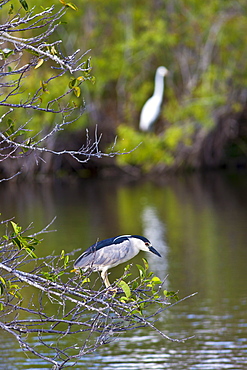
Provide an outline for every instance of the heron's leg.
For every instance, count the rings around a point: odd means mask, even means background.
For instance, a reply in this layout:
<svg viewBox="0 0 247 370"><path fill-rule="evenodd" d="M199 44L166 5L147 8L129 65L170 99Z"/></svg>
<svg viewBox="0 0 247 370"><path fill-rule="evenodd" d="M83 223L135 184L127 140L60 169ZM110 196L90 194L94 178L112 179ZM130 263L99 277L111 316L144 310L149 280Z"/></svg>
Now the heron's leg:
<svg viewBox="0 0 247 370"><path fill-rule="evenodd" d="M107 273L107 269L102 269L101 276L105 284L106 288L110 287L111 284L110 284Z"/></svg>

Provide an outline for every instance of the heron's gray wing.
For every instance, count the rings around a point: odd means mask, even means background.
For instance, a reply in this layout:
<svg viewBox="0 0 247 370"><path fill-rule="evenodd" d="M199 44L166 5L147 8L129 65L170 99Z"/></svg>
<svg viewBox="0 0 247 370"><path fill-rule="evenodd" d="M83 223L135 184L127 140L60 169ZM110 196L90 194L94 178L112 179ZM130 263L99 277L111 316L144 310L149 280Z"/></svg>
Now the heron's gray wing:
<svg viewBox="0 0 247 370"><path fill-rule="evenodd" d="M93 267L92 266L96 257L96 251L89 254L85 253L84 253L75 261L74 266L76 268L81 268L81 269Z"/></svg>
<svg viewBox="0 0 247 370"><path fill-rule="evenodd" d="M109 266L109 268L112 267L116 266L119 264L124 262L129 259L128 256L130 254L131 250L131 244L129 240L128 239L121 242L123 243L117 244L113 244L109 246L107 246L101 249L96 252L96 257L95 262L96 264L104 267Z"/></svg>
<svg viewBox="0 0 247 370"><path fill-rule="evenodd" d="M122 242L118 244L112 244L104 247L92 252L88 255L81 255L75 263L75 268L85 268L100 269L100 270L104 267L109 267L107 268L113 267L128 260L133 257L131 251L131 242L127 239Z"/></svg>

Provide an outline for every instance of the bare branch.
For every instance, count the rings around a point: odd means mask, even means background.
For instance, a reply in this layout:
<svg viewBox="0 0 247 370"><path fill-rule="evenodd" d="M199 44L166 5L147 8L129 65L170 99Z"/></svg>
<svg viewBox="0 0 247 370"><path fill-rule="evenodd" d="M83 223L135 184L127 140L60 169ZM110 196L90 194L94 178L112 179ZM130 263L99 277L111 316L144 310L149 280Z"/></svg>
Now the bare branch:
<svg viewBox="0 0 247 370"><path fill-rule="evenodd" d="M87 130L86 135L86 142L79 146L79 149L56 149L57 134L73 123L84 113L85 105L83 98L79 107L73 101L73 96L79 94L83 82L92 78L90 74L91 69L90 60L87 56L90 50L83 52L76 50L72 54L64 56L62 50L62 40L49 41L50 37L61 23L61 19L67 10L64 6L56 12L54 6L39 12L34 8L22 15L21 11L11 16L6 13L6 20L0 27L0 42L1 46L0 55L1 62L0 69L1 82L0 105L3 109L0 119L0 160L4 175L2 181L10 180L22 172L24 167L22 163L14 165L12 160L20 158L32 160L37 164L41 161L45 162L44 154L59 156L65 155L80 163L88 162L92 158L112 157L118 154L117 152L103 153L99 147L101 136L95 127L94 137L90 138ZM33 91L25 84L43 63L49 73L43 81L39 81L39 86L33 86ZM49 120L40 118L43 123L38 133L32 122L34 114L49 114ZM64 83L68 78L67 87L61 89L61 93L57 95L52 95L52 88L57 86L61 79ZM19 123L20 119L15 116L20 109L22 113L22 124ZM19 37L21 31L24 37ZM7 0L2 5L8 4ZM6 161L6 165L2 163Z"/></svg>

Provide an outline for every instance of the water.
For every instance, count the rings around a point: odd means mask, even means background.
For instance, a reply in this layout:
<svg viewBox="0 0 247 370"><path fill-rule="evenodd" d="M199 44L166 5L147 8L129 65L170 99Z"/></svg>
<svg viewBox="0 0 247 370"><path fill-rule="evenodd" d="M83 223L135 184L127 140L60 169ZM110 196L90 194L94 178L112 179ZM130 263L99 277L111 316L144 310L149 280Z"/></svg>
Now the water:
<svg viewBox="0 0 247 370"><path fill-rule="evenodd" d="M205 175L194 175L169 179L169 181L128 183L90 180L79 183L53 183L30 185L22 184L17 186L9 184L0 186L0 201L2 218L16 216L15 220L24 227L34 220L34 231L41 230L54 216L58 216L51 228L58 232L46 234L39 255L45 255L54 250L58 253L63 249L69 251L80 248L84 249L96 240L120 234L141 234L151 239L154 246L162 255L162 259L146 254L152 270L162 278L169 274L166 288L179 291L180 298L194 292L198 294L166 311L160 316L157 327L170 337L179 339L194 335L194 338L182 343L171 342L163 339L157 334L147 329L140 329L119 337L113 342L82 358L75 368L96 370L159 369L202 370L247 369L247 291L246 287L247 235L247 174L212 173ZM5 333L1 333L0 341L1 349L0 369L49 369L51 365L23 353L13 339ZM110 280L119 276L119 268L114 268L110 276ZM138 264L144 255L138 255L133 262Z"/></svg>

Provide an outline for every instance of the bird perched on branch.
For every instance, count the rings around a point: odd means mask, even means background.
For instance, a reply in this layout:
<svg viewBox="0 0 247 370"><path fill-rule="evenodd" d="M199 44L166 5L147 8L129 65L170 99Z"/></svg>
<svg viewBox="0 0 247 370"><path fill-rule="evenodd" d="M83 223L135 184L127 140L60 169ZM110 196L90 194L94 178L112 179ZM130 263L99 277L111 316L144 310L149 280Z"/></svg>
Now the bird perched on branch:
<svg viewBox="0 0 247 370"><path fill-rule="evenodd" d="M107 273L108 269L116 266L122 263L126 262L135 256L141 251L151 252L161 257L158 251L154 248L149 240L142 236L136 235L122 235L124 236L119 236L100 241L96 243L91 246L75 261L74 266L75 269L91 269L94 271L101 271L101 276L107 288L111 285L109 281Z"/></svg>
<svg viewBox="0 0 247 370"><path fill-rule="evenodd" d="M158 117L160 113L162 101L163 100L164 84L164 77L167 75L168 71L164 66L161 66L157 68L155 76L155 81L154 92L152 96L147 100L142 109L140 117L140 121L139 126L140 130L145 131L150 131L152 127L153 124Z"/></svg>

